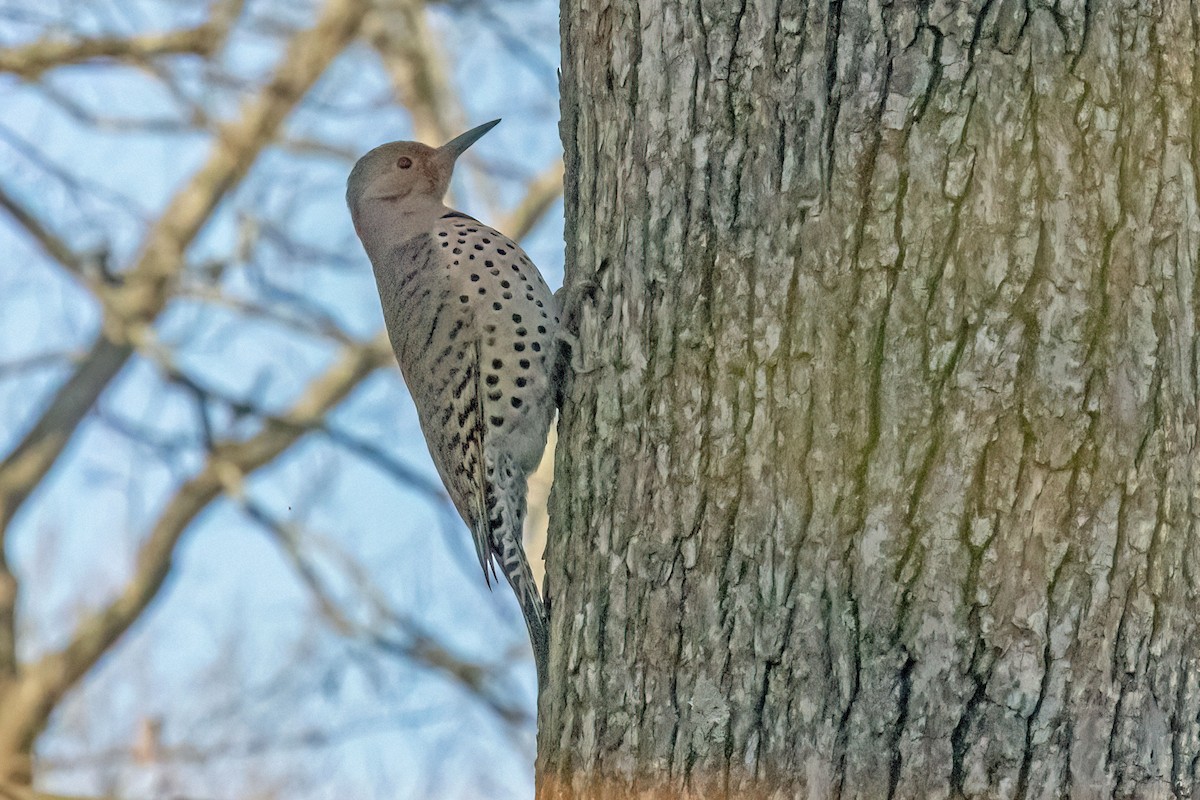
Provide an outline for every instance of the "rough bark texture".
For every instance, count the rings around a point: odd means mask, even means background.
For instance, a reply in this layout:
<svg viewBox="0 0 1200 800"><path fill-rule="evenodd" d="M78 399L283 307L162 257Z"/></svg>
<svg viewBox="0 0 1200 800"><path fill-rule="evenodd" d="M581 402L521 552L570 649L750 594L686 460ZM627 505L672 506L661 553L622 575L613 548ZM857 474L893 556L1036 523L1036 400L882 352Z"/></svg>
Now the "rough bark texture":
<svg viewBox="0 0 1200 800"><path fill-rule="evenodd" d="M1200 797L1200 640L1197 621L1198 530L1196 269L1200 252L1200 10L1196 2L1104 3L1000 0L892 4L693 0L563 0L563 135L567 157L568 282L594 278L601 288L584 317L580 350L591 372L574 378L563 410L547 574L552 604L551 679L541 698L539 797Z"/></svg>

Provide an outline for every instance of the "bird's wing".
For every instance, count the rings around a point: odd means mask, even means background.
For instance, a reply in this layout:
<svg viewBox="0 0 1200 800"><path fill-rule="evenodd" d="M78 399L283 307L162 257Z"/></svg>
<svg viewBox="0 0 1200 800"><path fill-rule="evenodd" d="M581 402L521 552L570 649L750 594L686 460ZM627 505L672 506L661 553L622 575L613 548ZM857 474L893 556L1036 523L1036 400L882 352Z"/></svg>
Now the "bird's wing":
<svg viewBox="0 0 1200 800"><path fill-rule="evenodd" d="M415 405L426 444L449 496L472 533L478 558L490 585L490 551L483 454L484 426L480 373L481 369L480 343L472 304L462 302L458 277L440 262L444 259L430 237L421 237L393 250L376 271L385 320L397 360Z"/></svg>
<svg viewBox="0 0 1200 800"><path fill-rule="evenodd" d="M420 406L433 406L427 409L419 407L423 431L436 465L455 504L471 532L478 559L488 586L495 576L495 565L491 558L491 542L489 522L489 502L484 457L485 413L481 388L481 366L480 341L468 335L462 345L447 355L443 350L435 354L443 360L444 381L433 394L435 402L425 401Z"/></svg>
<svg viewBox="0 0 1200 800"><path fill-rule="evenodd" d="M468 522L481 568L488 586L495 577L495 564L491 557L491 542L489 522L489 505L483 448L485 432L483 399L480 377L481 361L479 340L474 340L472 345L467 367L470 386L464 392L463 401L457 405L458 431L462 438L462 462L459 491L469 505L471 518Z"/></svg>

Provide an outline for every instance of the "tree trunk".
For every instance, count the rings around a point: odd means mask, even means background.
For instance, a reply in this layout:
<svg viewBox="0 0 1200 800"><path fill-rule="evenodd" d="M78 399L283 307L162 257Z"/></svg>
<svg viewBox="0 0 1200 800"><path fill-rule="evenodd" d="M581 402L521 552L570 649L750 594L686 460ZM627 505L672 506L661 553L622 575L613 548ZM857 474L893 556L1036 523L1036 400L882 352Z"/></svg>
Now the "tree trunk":
<svg viewBox="0 0 1200 800"><path fill-rule="evenodd" d="M579 350L588 372L573 379L562 416L547 573L552 606L551 680L541 697L538 797L1077 798L1200 796L1200 640L1198 636L1197 263L1200 252L1200 9L1196 2L1108 3L977 0L973 3L563 0L563 135L567 157L568 281L595 280L600 288L584 316Z"/></svg>

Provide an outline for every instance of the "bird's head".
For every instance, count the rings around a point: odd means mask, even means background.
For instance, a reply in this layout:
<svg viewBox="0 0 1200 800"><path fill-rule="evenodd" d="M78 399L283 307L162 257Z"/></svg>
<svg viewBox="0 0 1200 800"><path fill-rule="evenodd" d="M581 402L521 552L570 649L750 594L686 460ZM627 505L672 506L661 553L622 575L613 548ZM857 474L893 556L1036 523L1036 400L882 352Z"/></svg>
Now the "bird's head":
<svg viewBox="0 0 1200 800"><path fill-rule="evenodd" d="M437 149L418 142L400 141L380 145L361 157L352 170L347 182L346 200L359 235L363 237L363 220L380 212L386 217L389 207L399 217L405 207L415 210L428 206L439 206L448 189L454 165L458 157L501 120L494 120L469 130Z"/></svg>

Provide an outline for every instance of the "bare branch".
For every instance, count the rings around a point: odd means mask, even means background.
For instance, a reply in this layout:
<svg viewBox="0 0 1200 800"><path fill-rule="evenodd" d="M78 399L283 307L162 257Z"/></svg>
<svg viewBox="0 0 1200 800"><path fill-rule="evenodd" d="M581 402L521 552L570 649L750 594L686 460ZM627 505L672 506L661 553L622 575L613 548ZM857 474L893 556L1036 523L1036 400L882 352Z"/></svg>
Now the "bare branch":
<svg viewBox="0 0 1200 800"><path fill-rule="evenodd" d="M122 800L111 795L97 796L85 796L65 795L42 792L29 787L7 782L0 782L0 800ZM173 800L186 800L186 798L174 797Z"/></svg>
<svg viewBox="0 0 1200 800"><path fill-rule="evenodd" d="M108 59L140 63L163 55L191 54L208 57L218 51L241 10L242 0L222 0L215 5L209 20L196 27L175 31L127 36L105 36L67 40L44 39L20 46L0 50L0 72L9 72L31 80L54 68L97 60Z"/></svg>
<svg viewBox="0 0 1200 800"><path fill-rule="evenodd" d="M399 0L369 13L363 24L364 35L380 55L388 71L400 101L411 112L415 139L426 142L440 143L449 139L460 125L461 116L442 56L428 27L425 5L421 0Z"/></svg>
<svg viewBox="0 0 1200 800"><path fill-rule="evenodd" d="M366 376L393 358L386 336L381 334L371 341L343 349L332 366L314 381L288 412L276 419L268 419L262 432L243 442L218 442L201 470L175 492L137 552L133 574L118 596L105 607L87 616L78 626L67 645L23 669L6 705L0 709L0 751L19 752L39 734L56 703L96 662L145 610L157 595L170 570L175 547L196 516L221 494L240 496L245 477L273 460L307 433L322 426L325 414L343 400Z"/></svg>
<svg viewBox="0 0 1200 800"><path fill-rule="evenodd" d="M71 350L54 350L35 353L0 362L0 377L10 376L16 374L65 365L78 359L82 354Z"/></svg>
<svg viewBox="0 0 1200 800"><path fill-rule="evenodd" d="M293 526L274 518L270 513L247 497L242 504L248 515L271 533L316 601L323 616L340 635L363 639L384 652L433 669L486 704L499 718L512 725L529 723L528 713L524 709L505 700L494 690L492 678L497 671L495 666L466 660L452 653L410 619L397 614L385 605L377 592L372 591L365 576L359 575L356 583L372 602L373 609L398 630L398 635L358 623L341 609L330 590L302 551L299 531Z"/></svg>
<svg viewBox="0 0 1200 800"><path fill-rule="evenodd" d="M5 531L22 503L52 466L88 410L128 360L136 344L166 304L171 288L185 265L184 253L219 203L242 178L259 153L272 141L286 117L339 53L353 40L366 9L362 0L329 0L315 26L295 36L273 78L244 108L240 121L223 127L206 162L174 198L148 234L134 267L124 273L125 283L106 292L106 319L85 360L57 393L40 419L0 466L0 532Z"/></svg>
<svg viewBox="0 0 1200 800"><path fill-rule="evenodd" d="M0 781L0 800L85 800L84 798L78 798L40 792L28 787ZM109 798L87 798L86 800L112 800Z"/></svg>
<svg viewBox="0 0 1200 800"><path fill-rule="evenodd" d="M411 115L414 138L425 143L439 144L460 133L464 126L461 109L444 59L428 26L426 2L419 0L398 0L383 9L374 9L364 20L363 31L365 36L379 54L389 74L398 99ZM477 170L471 172L483 188L490 208L494 192L484 176ZM468 154L459 164L473 165L473 155Z"/></svg>
<svg viewBox="0 0 1200 800"><path fill-rule="evenodd" d="M85 258L76 252L59 236L37 218L35 214L16 199L4 186L0 183L0 205L17 224L52 258L67 270L77 277L83 276Z"/></svg>
<svg viewBox="0 0 1200 800"><path fill-rule="evenodd" d="M47 83L39 83L37 89L43 97L73 119L84 125L111 132L174 134L195 132L199 128L206 127L193 115L189 118L183 116L175 117L123 117L98 114L85 107L68 94Z"/></svg>
<svg viewBox="0 0 1200 800"><path fill-rule="evenodd" d="M18 594L18 582L7 564L4 549L0 547L0 685L10 682L17 675L16 635L16 605Z"/></svg>
<svg viewBox="0 0 1200 800"><path fill-rule="evenodd" d="M334 443L366 460L391 476L400 483L411 487L435 502L444 505L449 503L449 498L440 482L427 478L412 468L396 459L374 444L360 439L342 430L327 425L322 428L323 433Z"/></svg>
<svg viewBox="0 0 1200 800"><path fill-rule="evenodd" d="M556 200L562 196L564 172L563 162L560 158L528 184L525 198L507 215L501 229L516 242L522 240L541 220Z"/></svg>

